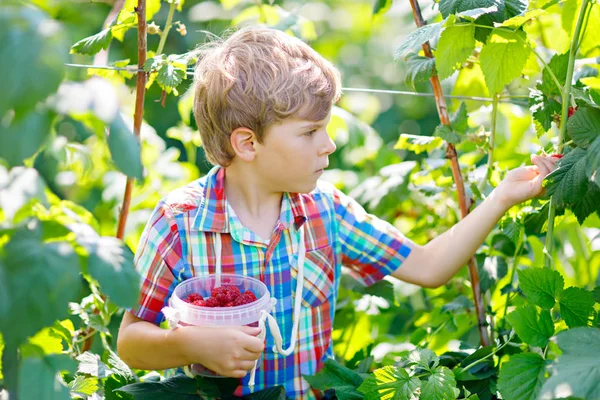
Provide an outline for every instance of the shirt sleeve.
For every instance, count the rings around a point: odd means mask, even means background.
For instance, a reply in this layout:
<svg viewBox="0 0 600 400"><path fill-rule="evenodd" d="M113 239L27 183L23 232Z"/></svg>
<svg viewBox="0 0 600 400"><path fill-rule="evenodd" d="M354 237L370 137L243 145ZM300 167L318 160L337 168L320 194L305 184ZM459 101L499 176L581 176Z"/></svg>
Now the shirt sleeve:
<svg viewBox="0 0 600 400"><path fill-rule="evenodd" d="M407 238L391 224L377 217L366 212L359 203L335 188L333 192L334 209L338 225L339 239L341 246L342 264L350 269L352 275L365 285L369 286L398 269L410 253L415 244Z"/></svg>
<svg viewBox="0 0 600 400"><path fill-rule="evenodd" d="M161 200L154 210L141 236L134 260L136 270L141 274L141 292L137 306L128 311L139 318L159 325L164 319L161 309L166 306L172 292L178 283L173 271L182 260L182 248L177 226L170 206Z"/></svg>

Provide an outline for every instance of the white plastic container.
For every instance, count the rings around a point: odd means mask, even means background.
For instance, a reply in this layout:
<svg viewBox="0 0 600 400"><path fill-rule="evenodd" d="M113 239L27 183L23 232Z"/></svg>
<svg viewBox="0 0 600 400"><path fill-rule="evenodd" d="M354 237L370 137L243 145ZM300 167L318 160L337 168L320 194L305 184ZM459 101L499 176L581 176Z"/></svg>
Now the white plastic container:
<svg viewBox="0 0 600 400"><path fill-rule="evenodd" d="M221 286L236 286L242 293L249 290L255 294L257 300L249 304L231 307L203 307L193 305L184 301L192 293L200 294L205 298L210 297L216 281L215 275L191 278L179 284L175 289L169 300L169 306L179 311L180 316L179 323L183 325L206 326L257 326L262 310L270 314L272 305L270 293L264 283L254 278L235 274L221 274ZM191 366L192 374L214 377L218 375L199 364L195 364Z"/></svg>

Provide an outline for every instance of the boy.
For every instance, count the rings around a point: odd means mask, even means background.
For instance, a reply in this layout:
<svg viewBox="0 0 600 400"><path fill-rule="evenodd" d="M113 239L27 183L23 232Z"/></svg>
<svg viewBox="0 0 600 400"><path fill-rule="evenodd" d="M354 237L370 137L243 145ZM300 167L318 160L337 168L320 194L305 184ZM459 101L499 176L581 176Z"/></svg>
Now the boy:
<svg viewBox="0 0 600 400"><path fill-rule="evenodd" d="M341 265L348 266L355 277L368 286L387 275L426 287L435 287L445 284L476 251L501 216L512 206L542 193L542 179L553 169L553 159L533 156L534 166L512 170L491 195L464 220L423 247L414 244L389 224L366 213L362 207L331 185L318 181L336 147L326 132L332 106L340 96L340 77L335 67L302 42L279 31L263 28L244 28L202 57L196 69L194 111L208 160L216 166L204 177L171 193L157 205L142 236L136 257L136 265L143 278L139 307L124 315L118 338L119 355L132 367L143 369L164 369L198 363L224 376L243 378L236 394L244 394L282 384L290 398L311 398L315 396L301 376L315 374L332 354L331 336ZM223 273L236 273L257 278L264 282L277 302L272 314L282 331L284 349L296 342L290 355L273 352L273 335L267 334L265 343L257 337L260 329L248 327L184 327L169 331L156 326L165 318L161 312L177 284L191 277L215 273L216 252L220 254ZM296 249L303 238L305 249L300 315L293 315L298 270ZM248 372L264 352L254 388L248 385ZM219 234L222 252L215 251L215 239ZM291 332L296 318L299 328L296 336Z"/></svg>

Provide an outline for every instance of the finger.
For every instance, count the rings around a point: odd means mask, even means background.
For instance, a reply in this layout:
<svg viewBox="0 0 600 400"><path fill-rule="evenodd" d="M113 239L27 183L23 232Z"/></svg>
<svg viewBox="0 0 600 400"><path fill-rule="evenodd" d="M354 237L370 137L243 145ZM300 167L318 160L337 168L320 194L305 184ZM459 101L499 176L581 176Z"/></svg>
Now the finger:
<svg viewBox="0 0 600 400"><path fill-rule="evenodd" d="M263 353L262 351L258 352L250 351L244 349L241 353L239 357L240 360L244 360L253 361L257 360L261 355Z"/></svg>
<svg viewBox="0 0 600 400"><path fill-rule="evenodd" d="M246 335L256 336L261 333L261 329L257 327L244 326L236 327L236 329L240 330L242 332L248 334Z"/></svg>
<svg viewBox="0 0 600 400"><path fill-rule="evenodd" d="M265 347L264 342L264 341L258 338L254 337L248 337L244 344L243 348L248 351L254 353L261 353L263 352Z"/></svg>
<svg viewBox="0 0 600 400"><path fill-rule="evenodd" d="M542 157L536 156L532 156L531 159L534 164L539 168L540 175L544 177L553 169L553 165L548 162Z"/></svg>
<svg viewBox="0 0 600 400"><path fill-rule="evenodd" d="M240 361L237 363L236 370L242 370L249 371L253 369L255 365L255 363L254 361L242 360L244 361Z"/></svg>
<svg viewBox="0 0 600 400"><path fill-rule="evenodd" d="M247 375L248 371L249 370L234 370L227 374L224 375L235 378L239 378L239 379L243 378Z"/></svg>

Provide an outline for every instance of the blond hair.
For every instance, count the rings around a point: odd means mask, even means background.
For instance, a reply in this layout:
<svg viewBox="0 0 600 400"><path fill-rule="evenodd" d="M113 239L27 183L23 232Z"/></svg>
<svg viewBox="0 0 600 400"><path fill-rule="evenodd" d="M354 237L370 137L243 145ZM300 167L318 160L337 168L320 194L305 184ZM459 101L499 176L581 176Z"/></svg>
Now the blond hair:
<svg viewBox="0 0 600 400"><path fill-rule="evenodd" d="M255 132L258 142L263 143L266 127L291 116L313 121L320 121L327 116L333 104L339 99L341 92L340 74L336 68L304 42L278 30L259 27L248 27L235 32L225 41L213 42L200 50L201 57L195 69L194 88L195 92L194 113L208 161L225 167L230 165L235 155L230 143L230 136L233 130L242 127L248 128Z"/></svg>

